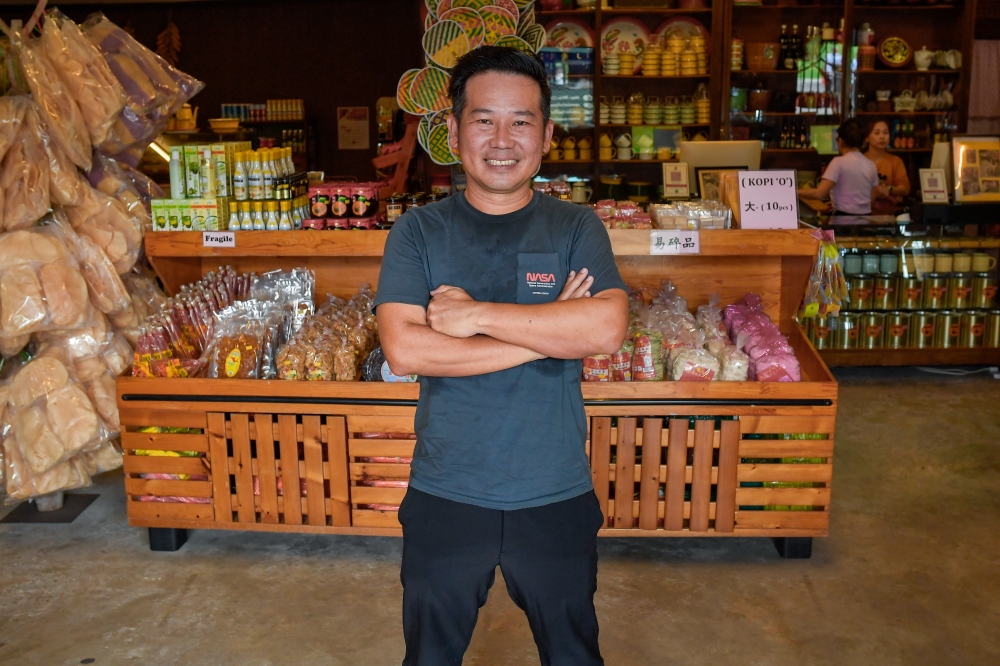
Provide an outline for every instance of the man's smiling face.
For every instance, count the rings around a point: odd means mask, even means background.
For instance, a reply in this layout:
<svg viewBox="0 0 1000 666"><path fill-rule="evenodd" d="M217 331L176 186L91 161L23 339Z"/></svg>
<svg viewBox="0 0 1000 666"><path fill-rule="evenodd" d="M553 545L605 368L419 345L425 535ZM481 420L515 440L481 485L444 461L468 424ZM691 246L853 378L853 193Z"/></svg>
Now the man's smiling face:
<svg viewBox="0 0 1000 666"><path fill-rule="evenodd" d="M553 125L542 117L540 85L527 76L494 72L486 72L471 77L466 84L466 104L461 118L448 117L452 149L460 158L471 185L493 194L514 193L530 182L540 164L544 150L551 140Z"/></svg>

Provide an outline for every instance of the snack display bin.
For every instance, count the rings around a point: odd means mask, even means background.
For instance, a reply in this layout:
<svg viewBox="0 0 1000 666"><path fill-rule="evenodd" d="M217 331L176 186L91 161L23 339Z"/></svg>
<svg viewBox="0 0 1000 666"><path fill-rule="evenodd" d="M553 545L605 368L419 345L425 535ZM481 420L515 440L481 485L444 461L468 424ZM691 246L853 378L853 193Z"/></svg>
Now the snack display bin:
<svg viewBox="0 0 1000 666"><path fill-rule="evenodd" d="M771 536L786 557L809 557L812 537L828 533L838 384L793 318L818 250L818 241L806 231L701 231L700 255L650 256L650 231L610 230L612 244L622 276L630 286L658 290L662 279L671 279L692 310L717 292L725 305L752 291L762 296L766 311L787 335L801 365L802 382L663 382L583 383L583 392L589 424L587 447L596 491L606 518L603 536ZM120 377L118 387L129 524L149 528L153 549L175 549L183 543L187 529L225 529L393 536L401 534L395 508L402 501L415 441L411 433L420 386L411 384ZM227 263L240 272L307 266L316 272L316 293L349 296L364 281L376 287L386 232L260 232L236 232L235 248L204 248L201 233L179 232L146 235L146 253L169 292ZM145 479L150 473L184 475L184 480ZM188 452L184 457L154 454L158 452Z"/></svg>

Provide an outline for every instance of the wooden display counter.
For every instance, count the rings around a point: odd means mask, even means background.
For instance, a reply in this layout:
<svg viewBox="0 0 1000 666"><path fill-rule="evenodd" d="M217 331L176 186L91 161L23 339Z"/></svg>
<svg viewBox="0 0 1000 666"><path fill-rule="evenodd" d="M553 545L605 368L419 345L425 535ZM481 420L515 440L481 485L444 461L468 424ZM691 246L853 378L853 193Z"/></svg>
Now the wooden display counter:
<svg viewBox="0 0 1000 666"><path fill-rule="evenodd" d="M622 275L629 285L655 290L669 277L694 309L716 292L726 304L753 290L763 297L766 309L789 337L802 367L802 383L651 382L583 384L589 426L588 449L597 494L607 518L604 536L773 536L785 556L808 556L812 537L828 534L838 384L793 319L819 245L806 231L702 231L700 256L649 256L649 231L612 230L610 234ZM153 548L178 548L189 528L383 535L400 535L395 509L405 494L419 386L378 383L136 378L122 377L118 384L130 524L150 528ZM236 232L236 248L204 249L200 232L148 234L145 252L171 291L226 263L241 272L308 266L317 273L317 294L350 295L362 281L376 286L385 232ZM140 478L149 473L186 475L183 481ZM147 451L190 452L192 456L148 455Z"/></svg>

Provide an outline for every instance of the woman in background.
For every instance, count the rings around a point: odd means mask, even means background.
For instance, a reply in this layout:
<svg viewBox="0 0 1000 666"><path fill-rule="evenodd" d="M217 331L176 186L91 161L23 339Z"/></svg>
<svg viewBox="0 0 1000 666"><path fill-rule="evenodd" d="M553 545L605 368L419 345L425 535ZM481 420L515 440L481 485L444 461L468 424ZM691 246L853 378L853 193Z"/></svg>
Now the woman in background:
<svg viewBox="0 0 1000 666"><path fill-rule="evenodd" d="M803 199L825 200L829 195L833 203L834 215L868 215L872 213L872 204L879 181L875 164L860 152L865 139L865 133L858 121L851 119L843 123L837 130L838 136L837 140L840 154L832 160L824 172L818 185L814 188L801 188L796 192Z"/></svg>
<svg viewBox="0 0 1000 666"><path fill-rule="evenodd" d="M888 153L887 148L890 141L890 131L887 121L877 120L871 124L867 138L868 150L864 153L867 158L875 163L879 178L879 185L876 189L876 196L872 206L873 215L894 215L903 198L909 195L911 186L904 163L898 156Z"/></svg>

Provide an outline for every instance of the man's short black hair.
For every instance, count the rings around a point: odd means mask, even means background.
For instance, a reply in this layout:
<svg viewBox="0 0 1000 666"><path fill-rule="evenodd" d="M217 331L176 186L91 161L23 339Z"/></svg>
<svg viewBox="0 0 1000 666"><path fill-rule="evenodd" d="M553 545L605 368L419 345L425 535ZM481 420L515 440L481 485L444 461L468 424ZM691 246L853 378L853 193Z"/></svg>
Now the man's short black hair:
<svg viewBox="0 0 1000 666"><path fill-rule="evenodd" d="M846 121L838 127L837 132L838 138L843 141L847 147L860 149L863 145L866 139L866 133L864 129L857 120L852 118Z"/></svg>
<svg viewBox="0 0 1000 666"><path fill-rule="evenodd" d="M452 114L460 119L466 103L466 86L469 79L475 75L490 72L519 75L528 77L539 85L541 97L541 107L544 123L550 119L551 91L544 66L537 57L516 48L487 45L475 49L460 58L451 72L449 91L452 102Z"/></svg>

